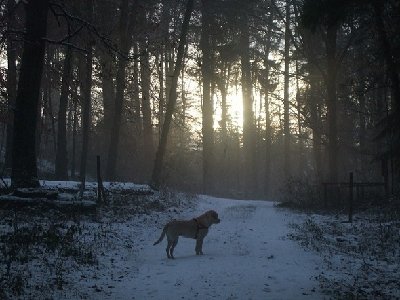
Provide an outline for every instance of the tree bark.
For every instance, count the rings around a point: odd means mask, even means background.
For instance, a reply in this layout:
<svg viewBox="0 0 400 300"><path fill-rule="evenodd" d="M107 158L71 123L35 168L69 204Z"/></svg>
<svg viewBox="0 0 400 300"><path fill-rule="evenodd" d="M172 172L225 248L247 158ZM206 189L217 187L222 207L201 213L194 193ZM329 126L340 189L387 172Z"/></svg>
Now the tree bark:
<svg viewBox="0 0 400 300"><path fill-rule="evenodd" d="M69 90L72 74L72 51L71 47L67 46L66 51L63 70L61 89L58 117L57 144L56 158L55 167L55 171L56 179L61 180L68 180L68 166L67 143L67 130L66 126L67 110L68 102Z"/></svg>
<svg viewBox="0 0 400 300"><path fill-rule="evenodd" d="M11 182L14 188L29 187L38 187L36 152L35 146L36 138L36 130L39 98L45 51L45 43L44 38L46 34L47 24L48 0L28 0L26 6L26 32L24 42L24 48L22 56L18 89L16 99L16 106L14 118L14 124L12 166Z"/></svg>
<svg viewBox="0 0 400 300"><path fill-rule="evenodd" d="M166 150L167 143L170 126L172 120L172 116L175 110L177 95L176 90L178 78L183 64L183 59L184 55L189 23L193 9L194 4L194 0L188 0L184 17L180 38L178 49L177 57L171 85L169 92L168 102L160 141L157 151L153 170L152 175L152 184L155 188L159 188L162 182L162 178L161 174L163 166L163 162Z"/></svg>

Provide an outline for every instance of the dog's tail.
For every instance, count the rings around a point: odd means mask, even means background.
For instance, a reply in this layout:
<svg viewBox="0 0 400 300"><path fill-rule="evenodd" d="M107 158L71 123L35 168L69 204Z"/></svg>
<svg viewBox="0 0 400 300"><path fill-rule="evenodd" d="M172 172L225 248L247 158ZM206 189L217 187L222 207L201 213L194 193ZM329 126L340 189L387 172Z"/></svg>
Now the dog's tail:
<svg viewBox="0 0 400 300"><path fill-rule="evenodd" d="M152 245L156 245L160 243L164 238L165 237L168 225L165 225L162 232L160 238Z"/></svg>

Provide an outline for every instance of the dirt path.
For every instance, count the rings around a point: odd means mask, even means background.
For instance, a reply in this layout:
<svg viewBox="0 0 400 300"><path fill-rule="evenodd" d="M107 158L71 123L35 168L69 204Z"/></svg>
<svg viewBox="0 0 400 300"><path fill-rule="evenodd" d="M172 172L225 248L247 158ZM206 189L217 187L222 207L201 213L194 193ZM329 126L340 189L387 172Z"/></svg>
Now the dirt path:
<svg viewBox="0 0 400 300"><path fill-rule="evenodd" d="M209 209L215 209L220 215L221 223L213 226L205 240L203 248L205 255L201 256L194 255L194 240L181 238L175 251L176 260L167 260L165 253L166 240L160 245L152 246L153 242L158 238L163 224L158 223L142 230L138 237L143 246L137 255L124 263L133 265L128 267L132 272L117 282L110 295L110 299L320 299L324 298L319 291L316 277L319 273L318 268L321 262L319 257L303 250L298 244L286 238L288 231L287 224L296 217L292 214L276 209L271 202L226 200L202 196L196 210L182 213L182 218L190 218L200 214Z"/></svg>

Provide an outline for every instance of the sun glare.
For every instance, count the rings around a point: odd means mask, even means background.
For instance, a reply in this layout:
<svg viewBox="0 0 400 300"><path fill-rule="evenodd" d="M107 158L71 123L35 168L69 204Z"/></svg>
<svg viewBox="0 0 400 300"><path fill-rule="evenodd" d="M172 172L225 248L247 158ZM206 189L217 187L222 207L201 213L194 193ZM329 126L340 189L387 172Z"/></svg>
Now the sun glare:
<svg viewBox="0 0 400 300"><path fill-rule="evenodd" d="M227 126L229 127L231 126L237 128L241 131L243 126L243 100L242 93L240 88L237 89L233 87L229 89L226 101L228 122ZM214 129L217 130L221 127L222 113L222 98L220 93L217 93L214 98Z"/></svg>

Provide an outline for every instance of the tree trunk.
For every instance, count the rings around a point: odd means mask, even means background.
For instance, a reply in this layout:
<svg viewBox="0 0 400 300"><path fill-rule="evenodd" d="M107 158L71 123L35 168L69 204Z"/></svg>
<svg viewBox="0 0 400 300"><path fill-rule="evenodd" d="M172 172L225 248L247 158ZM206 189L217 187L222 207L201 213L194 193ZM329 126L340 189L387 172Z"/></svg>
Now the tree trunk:
<svg viewBox="0 0 400 300"><path fill-rule="evenodd" d="M117 161L121 127L121 122L125 87L126 83L126 70L127 60L125 57L119 56L116 80L116 91L115 106L110 138L110 142L108 151L107 168L106 172L108 179L115 180L116 172L116 165ZM128 35L128 22L129 0L122 0L120 12L119 35L120 51L125 55L127 55L130 47L130 39Z"/></svg>
<svg viewBox="0 0 400 300"><path fill-rule="evenodd" d="M158 114L158 134L160 137L161 133L161 124L163 123L164 115L164 108L165 104L164 93L164 66L163 68L164 62L164 46L162 46L160 50L160 52L157 56L157 62L156 60L157 66L158 75L159 87L159 93Z"/></svg>
<svg viewBox="0 0 400 300"><path fill-rule="evenodd" d="M180 37L177 56L174 73L172 77L172 81L171 86L169 93L168 102L160 141L159 146L157 150L152 176L152 185L157 188L159 188L161 184L162 178L161 174L163 166L163 162L166 150L168 135L173 113L174 113L177 96L176 90L178 78L183 64L183 59L184 55L189 23L193 9L194 4L194 0L188 0L187 4Z"/></svg>
<svg viewBox="0 0 400 300"><path fill-rule="evenodd" d="M78 114L77 109L78 111L78 98L77 100L78 94L77 96L76 90L74 95L73 112L73 118L72 131L72 135L71 164L71 178L75 180L76 174L76 140L77 132Z"/></svg>
<svg viewBox="0 0 400 300"><path fill-rule="evenodd" d="M147 179L151 171L152 164L154 157L153 129L152 120L152 114L150 97L151 81L151 73L150 69L148 48L145 41L141 45L141 50L143 53L141 60L141 76L142 98L141 105L142 103L143 128L144 148L144 152L146 155L145 164L144 162L145 170L145 176Z"/></svg>
<svg viewBox="0 0 400 300"><path fill-rule="evenodd" d="M336 47L337 31L338 25L334 20L328 23L326 41L327 63L327 76L326 80L327 94L327 111L328 133L328 155L329 177L330 182L338 182L338 145L337 122L337 92L336 88L337 80L337 68Z"/></svg>
<svg viewBox="0 0 400 300"><path fill-rule="evenodd" d="M114 66L115 62L113 58L110 54L105 51L101 51L99 55L100 64L101 68L101 74L103 103L104 113L103 121L104 129L104 135L107 141L104 145L108 145L108 138L110 135L114 111L115 88L114 87Z"/></svg>
<svg viewBox="0 0 400 300"><path fill-rule="evenodd" d="M26 6L26 33L24 39L24 48L22 56L18 89L16 99L16 106L14 120L12 167L11 181L14 188L27 187L38 187L36 152L35 146L36 138L36 130L39 98L45 51L45 43L44 38L46 34L48 5L48 0L28 0Z"/></svg>
<svg viewBox="0 0 400 300"><path fill-rule="evenodd" d="M320 82L318 77L316 74L317 70L311 65L310 74L310 100L309 98L310 106L310 118L313 140L313 151L315 166L315 176L316 182L321 183L323 179L322 162L322 155L321 151L322 139L321 135L322 131L322 126L320 114L319 103L319 93L318 93Z"/></svg>
<svg viewBox="0 0 400 300"><path fill-rule="evenodd" d="M299 82L299 70L298 61L296 58L296 96L297 114L298 136L298 152L299 154L297 160L298 158L298 170L297 174L300 178L303 177L304 172L306 167L305 155L304 151L304 147L302 123L301 116L302 118L302 107L300 91Z"/></svg>
<svg viewBox="0 0 400 300"><path fill-rule="evenodd" d="M253 107L252 87L251 74L249 37L250 39L248 14L246 10L242 16L241 32L240 37L241 63L242 79L241 77L243 100L243 142L244 160L245 192L246 197L251 197L257 191L257 175L256 152L255 125Z"/></svg>
<svg viewBox="0 0 400 300"><path fill-rule="evenodd" d="M140 90L139 85L139 68L138 59L135 59L133 63L133 81L132 85L133 91L133 98L134 116L134 120L135 128L137 136L141 136L142 135L143 127L141 113L141 103L139 95ZM136 56L139 54L139 50L135 41L133 44L134 53Z"/></svg>
<svg viewBox="0 0 400 300"><path fill-rule="evenodd" d="M210 0L202 0L202 28L200 46L203 55L201 68L203 88L202 119L203 150L203 192L206 194L212 192L213 176L213 171L214 141L213 118L213 113L214 109L211 95L212 67L212 60L211 37L210 30L211 24Z"/></svg>
<svg viewBox="0 0 400 300"><path fill-rule="evenodd" d="M288 180L291 174L290 149L290 134L289 111L290 107L289 103L289 84L290 76L289 72L290 60L290 6L289 1L286 1L286 6L285 10L286 14L285 23L285 35L284 58L285 61L284 66L284 127L284 180Z"/></svg>
<svg viewBox="0 0 400 300"><path fill-rule="evenodd" d="M373 0L373 4L375 16L375 27L382 47L383 53L385 59L387 64L388 74L392 85L393 95L394 100L393 105L394 110L396 113L400 113L400 87L398 67L393 57L393 51L386 32L384 23L382 15L383 13L385 1L379 0Z"/></svg>
<svg viewBox="0 0 400 300"><path fill-rule="evenodd" d="M7 135L6 145L5 162L5 166L7 169L11 167L12 161L13 128L13 114L14 116L13 108L15 107L15 103L17 91L17 71L16 67L17 53L16 46L13 40L13 37L9 34L7 37L7 83L8 105L9 109L8 110ZM7 0L7 15L8 13L7 27L9 31L13 30L16 21L15 14L15 8L16 4L14 0Z"/></svg>
<svg viewBox="0 0 400 300"><path fill-rule="evenodd" d="M266 197L269 197L271 193L271 187L270 189L271 181L270 183L271 173L271 169L272 163L271 159L272 137L271 119L270 114L270 110L269 91L267 88L265 91L265 106L266 122L265 145L266 149L265 156L265 167L264 188L264 192ZM269 81L269 68L267 68L266 77L267 84Z"/></svg>
<svg viewBox="0 0 400 300"><path fill-rule="evenodd" d="M171 19L171 15L170 11L171 9L170 4L167 0L163 0L163 8L161 18L160 25L162 32L163 44L161 47L159 55L160 56L158 68L159 72L159 83L160 87L159 96L159 111L158 120L159 124L158 128L158 132L159 138L161 135L162 125L164 121L164 113L165 109L166 97L169 91L166 87L165 82L168 78L169 72L167 68L167 61L166 63L167 52L170 51L168 44L169 44L169 31Z"/></svg>
<svg viewBox="0 0 400 300"><path fill-rule="evenodd" d="M84 81L81 86L82 94L82 146L80 166L80 177L81 185L80 196L82 197L85 188L86 176L86 172L87 160L89 144L91 120L91 90L92 86L93 54L93 43L90 37L86 37L88 38L86 48L86 59L84 68L83 73L83 77ZM88 22L91 22L93 17L93 0L86 0L85 5L87 16Z"/></svg>
<svg viewBox="0 0 400 300"><path fill-rule="evenodd" d="M61 89L58 117L57 144L56 158L55 167L55 171L56 179L61 180L68 180L68 166L67 143L67 133L66 122L69 90L72 74L72 51L71 47L67 46L66 51L63 70Z"/></svg>

